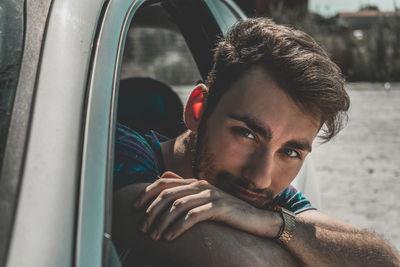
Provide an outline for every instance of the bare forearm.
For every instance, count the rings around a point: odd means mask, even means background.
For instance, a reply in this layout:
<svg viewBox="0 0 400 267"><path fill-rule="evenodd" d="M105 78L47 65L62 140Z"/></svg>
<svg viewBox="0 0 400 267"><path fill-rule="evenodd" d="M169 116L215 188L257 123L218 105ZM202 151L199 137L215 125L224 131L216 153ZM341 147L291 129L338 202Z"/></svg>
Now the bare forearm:
<svg viewBox="0 0 400 267"><path fill-rule="evenodd" d="M267 239L259 237L237 230L225 225L211 222L203 222L198 224L173 241L168 242L163 240L154 241L138 230L138 226L143 218L143 211L132 211L131 204L137 195L144 187L137 186L127 187L117 192L114 200L113 237L116 242L125 246L141 249L143 254L151 252L152 259L157 258L172 261L177 265L186 266L296 266L296 262L292 255L275 243Z"/></svg>
<svg viewBox="0 0 400 267"><path fill-rule="evenodd" d="M315 216L304 216L298 218L296 228L293 239L287 245L287 249L304 262L308 266L400 266L399 256L393 248L378 236L372 233L355 229L344 224L340 225L334 223L327 223L322 219L315 219ZM319 217L324 215L317 214Z"/></svg>

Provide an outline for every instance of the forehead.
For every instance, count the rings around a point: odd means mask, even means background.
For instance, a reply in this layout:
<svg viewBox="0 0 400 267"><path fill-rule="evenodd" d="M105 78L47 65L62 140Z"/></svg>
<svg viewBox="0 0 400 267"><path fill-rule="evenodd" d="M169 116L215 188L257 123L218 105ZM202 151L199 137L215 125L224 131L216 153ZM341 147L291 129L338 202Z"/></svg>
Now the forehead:
<svg viewBox="0 0 400 267"><path fill-rule="evenodd" d="M281 130L292 130L296 131L312 127L313 137L316 135L319 128L318 118L314 118L302 111L299 107L277 84L271 77L266 70L261 67L256 67L249 70L243 77L233 84L232 88L225 93L218 104L214 113L222 119L226 118L227 115L234 113L240 115L250 116L268 127L279 126Z"/></svg>

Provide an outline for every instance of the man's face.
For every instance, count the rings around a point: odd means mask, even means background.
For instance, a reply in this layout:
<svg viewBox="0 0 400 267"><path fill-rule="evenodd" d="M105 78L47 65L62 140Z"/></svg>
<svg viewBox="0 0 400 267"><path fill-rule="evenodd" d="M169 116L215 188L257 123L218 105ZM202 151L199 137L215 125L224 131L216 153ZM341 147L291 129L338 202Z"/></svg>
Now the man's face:
<svg viewBox="0 0 400 267"><path fill-rule="evenodd" d="M253 68L230 89L220 100L215 109L204 125L204 130L199 135L195 161L196 176L206 180L218 187L248 202L257 207L264 207L290 184L299 171L305 158L311 149L312 142L318 132L319 126L318 118L314 118L304 113L277 85L261 67Z"/></svg>

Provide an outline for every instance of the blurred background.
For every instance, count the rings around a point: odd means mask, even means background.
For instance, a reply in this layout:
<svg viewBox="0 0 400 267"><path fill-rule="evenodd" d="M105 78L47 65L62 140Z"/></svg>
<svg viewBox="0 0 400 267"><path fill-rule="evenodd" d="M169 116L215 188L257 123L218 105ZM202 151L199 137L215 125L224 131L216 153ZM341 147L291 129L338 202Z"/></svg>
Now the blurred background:
<svg viewBox="0 0 400 267"><path fill-rule="evenodd" d="M254 1L242 0L235 0L249 16L261 15L270 17L280 24L291 25L308 33L316 39L328 52L336 63L340 66L348 81L391 82L400 82L400 11L395 0L378 0L374 1L346 0L333 1L323 0L258 0Z"/></svg>

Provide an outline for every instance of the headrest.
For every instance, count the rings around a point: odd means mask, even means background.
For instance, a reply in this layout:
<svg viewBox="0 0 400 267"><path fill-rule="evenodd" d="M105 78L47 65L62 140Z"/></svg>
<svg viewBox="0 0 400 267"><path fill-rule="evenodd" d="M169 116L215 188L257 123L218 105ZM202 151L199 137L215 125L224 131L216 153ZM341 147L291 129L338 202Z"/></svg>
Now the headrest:
<svg viewBox="0 0 400 267"><path fill-rule="evenodd" d="M128 78L120 81L119 89L117 121L141 133L146 133L152 130L156 131L173 139L187 129L183 122L183 105L178 96L169 86L159 81L149 78Z"/></svg>

